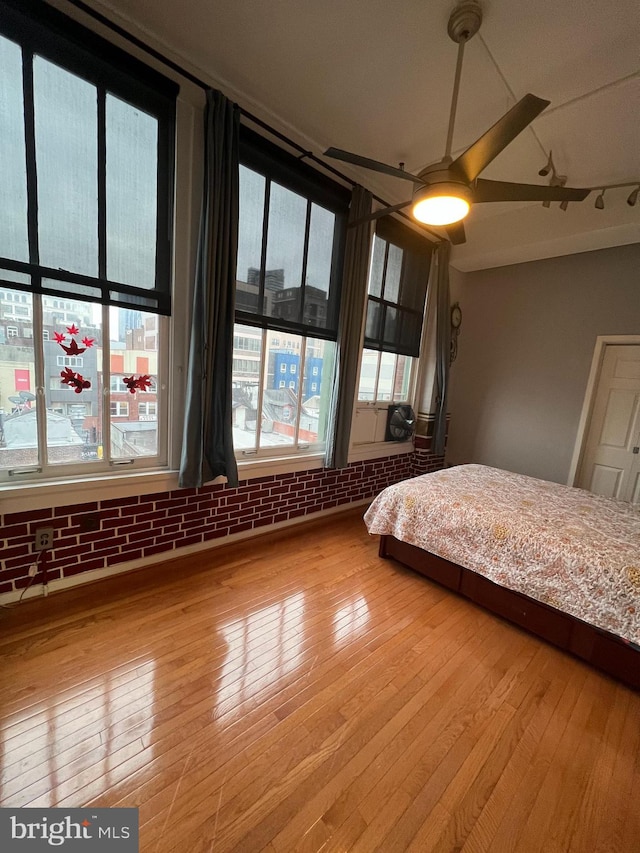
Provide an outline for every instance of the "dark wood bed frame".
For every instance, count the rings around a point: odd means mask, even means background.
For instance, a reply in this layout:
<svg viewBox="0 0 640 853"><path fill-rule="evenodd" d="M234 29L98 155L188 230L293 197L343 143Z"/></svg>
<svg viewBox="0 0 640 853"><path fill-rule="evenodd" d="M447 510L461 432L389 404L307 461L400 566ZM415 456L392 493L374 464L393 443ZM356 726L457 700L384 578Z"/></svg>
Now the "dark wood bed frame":
<svg viewBox="0 0 640 853"><path fill-rule="evenodd" d="M599 629L552 607L494 583L477 573L389 536L381 536L379 552L382 557L391 558L467 598L487 609L580 658L633 688L640 689L640 650L614 635Z"/></svg>

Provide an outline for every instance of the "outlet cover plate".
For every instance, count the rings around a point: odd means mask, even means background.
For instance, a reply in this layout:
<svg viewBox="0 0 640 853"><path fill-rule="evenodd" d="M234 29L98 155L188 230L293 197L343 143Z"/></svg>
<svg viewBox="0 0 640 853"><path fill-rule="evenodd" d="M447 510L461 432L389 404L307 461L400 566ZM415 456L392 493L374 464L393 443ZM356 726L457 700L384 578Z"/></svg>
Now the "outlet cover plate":
<svg viewBox="0 0 640 853"><path fill-rule="evenodd" d="M53 528L49 527L47 528L38 528L35 532L35 540L34 547L35 551L50 550L53 546L53 540L54 532Z"/></svg>

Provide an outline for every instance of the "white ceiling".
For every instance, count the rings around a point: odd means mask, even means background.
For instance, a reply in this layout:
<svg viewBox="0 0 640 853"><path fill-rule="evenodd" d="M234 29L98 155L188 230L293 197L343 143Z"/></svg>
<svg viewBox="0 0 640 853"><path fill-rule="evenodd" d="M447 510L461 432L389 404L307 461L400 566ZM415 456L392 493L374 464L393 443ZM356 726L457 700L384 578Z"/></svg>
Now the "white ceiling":
<svg viewBox="0 0 640 853"><path fill-rule="evenodd" d="M100 8L95 0L92 5L133 24L244 107L319 155L331 145L415 171L443 157L457 48L447 35L447 21L455 0L163 0L111 0ZM559 172L574 186L590 186L640 180L640 79L639 62L640 6L636 0L481 0L485 17L479 34L466 46L453 152L464 150L526 92L551 100L551 106L483 172L483 178L544 183L537 174L551 148ZM453 248L453 265L464 271L640 241L640 201L634 209L625 203L632 187L607 191L604 211L594 209L595 193L566 211L521 203L476 205L466 222L467 244ZM408 198L408 183L334 161L327 161L393 204Z"/></svg>

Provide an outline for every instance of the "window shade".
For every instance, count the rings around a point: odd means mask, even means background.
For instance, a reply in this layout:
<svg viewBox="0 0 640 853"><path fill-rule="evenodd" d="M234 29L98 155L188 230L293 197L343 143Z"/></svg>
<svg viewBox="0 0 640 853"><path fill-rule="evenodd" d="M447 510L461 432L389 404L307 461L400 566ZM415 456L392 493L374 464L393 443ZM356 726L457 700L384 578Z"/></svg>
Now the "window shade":
<svg viewBox="0 0 640 853"><path fill-rule="evenodd" d="M424 309L432 249L431 244L412 230L391 217L384 217L377 222L372 252L370 270L364 348L418 357L419 353Z"/></svg>
<svg viewBox="0 0 640 853"><path fill-rule="evenodd" d="M0 76L3 80L1 100L8 105L9 126L3 143L12 177L5 187L5 203L0 213L0 280L16 288L39 293L71 293L93 301L170 313L170 283L175 119L176 83L47 5L36 0L6 0L0 18Z"/></svg>
<svg viewBox="0 0 640 853"><path fill-rule="evenodd" d="M238 253L236 283L236 322L331 340L336 340L344 241L350 193L300 161L247 129L242 127L240 155L240 192Z"/></svg>

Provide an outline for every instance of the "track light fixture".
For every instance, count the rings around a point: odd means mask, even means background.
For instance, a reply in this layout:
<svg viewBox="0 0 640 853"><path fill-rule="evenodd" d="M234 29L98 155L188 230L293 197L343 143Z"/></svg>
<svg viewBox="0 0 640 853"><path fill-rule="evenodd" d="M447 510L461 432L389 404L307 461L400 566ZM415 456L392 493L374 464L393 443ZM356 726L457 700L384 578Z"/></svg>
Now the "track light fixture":
<svg viewBox="0 0 640 853"><path fill-rule="evenodd" d="M547 162L545 166L539 170L538 174L542 177L546 177L550 172L555 175L556 171L553 161L552 157L552 153L550 150Z"/></svg>
<svg viewBox="0 0 640 853"><path fill-rule="evenodd" d="M628 182L597 186L585 188L592 192L599 192L595 202L595 208L602 211L605 207L604 196L606 190L628 187L634 187L627 198L627 204L633 208L637 203L640 192L640 182L636 181L630 181ZM567 180L566 176L558 174L552 156L552 151L549 151L546 164L538 171L539 176L543 177L550 176L548 182L550 186L564 186ZM566 211L568 206L569 201L563 200L559 206L561 210ZM543 206L549 208L551 203L548 201L544 201Z"/></svg>
<svg viewBox="0 0 640 853"><path fill-rule="evenodd" d="M626 200L628 205L632 207L636 205L640 191L640 182L635 181L629 182L606 185L598 187L591 187L592 191L599 191L599 194L596 199L595 204L595 208L601 210L605 208L604 197L605 190L606 191L619 188L634 187Z"/></svg>

